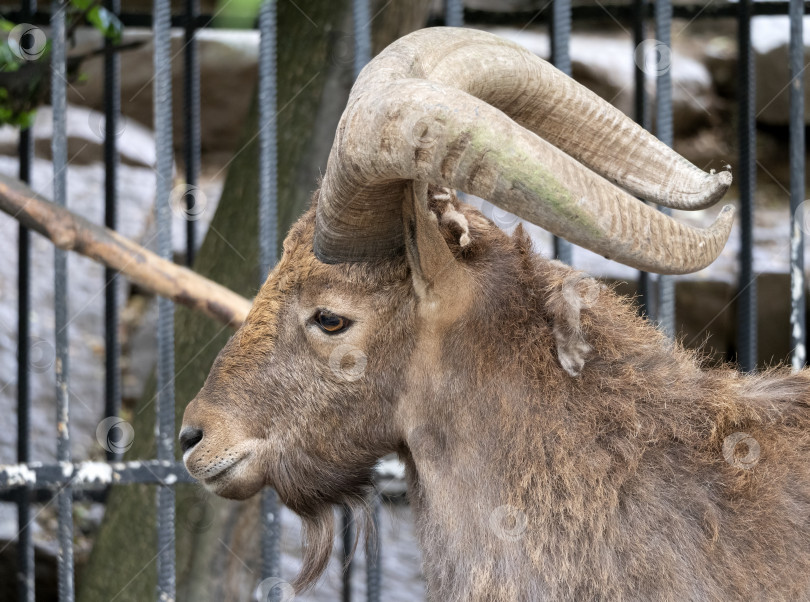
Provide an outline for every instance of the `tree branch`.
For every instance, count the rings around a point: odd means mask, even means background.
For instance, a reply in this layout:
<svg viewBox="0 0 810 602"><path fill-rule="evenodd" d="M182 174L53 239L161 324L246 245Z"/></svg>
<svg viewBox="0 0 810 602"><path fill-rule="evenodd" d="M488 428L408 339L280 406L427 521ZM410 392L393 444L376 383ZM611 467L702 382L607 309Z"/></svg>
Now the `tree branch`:
<svg viewBox="0 0 810 602"><path fill-rule="evenodd" d="M113 231L94 224L75 214L46 200L15 179L0 175L0 210L12 216L25 226L45 236L61 249L76 252L108 266L145 289L201 312L236 329L245 320L252 302L215 282L164 259Z"/></svg>

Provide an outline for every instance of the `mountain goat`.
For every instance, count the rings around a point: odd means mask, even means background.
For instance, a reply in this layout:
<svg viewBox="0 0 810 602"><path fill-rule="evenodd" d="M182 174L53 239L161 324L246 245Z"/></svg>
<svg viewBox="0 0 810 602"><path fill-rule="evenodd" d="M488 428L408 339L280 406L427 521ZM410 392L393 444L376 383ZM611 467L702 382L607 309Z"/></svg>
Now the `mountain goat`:
<svg viewBox="0 0 810 602"><path fill-rule="evenodd" d="M406 466L430 600L443 601L808 599L810 595L810 378L807 372L772 371L746 376L729 368L706 369L697 356L665 338L618 295L560 263L533 254L530 240L519 226L511 237L454 195L453 189L481 196L568 240L630 266L659 273L685 273L703 268L716 258L728 238L734 213L727 206L707 230L685 226L633 197L680 209L706 208L724 196L731 174L700 171L603 101L527 51L484 32L440 28L418 31L394 43L367 66L353 87L314 206L294 226L284 242L283 257L267 278L246 321L221 351L202 390L186 409L180 438L188 471L218 495L242 500L271 485L305 523L307 545L298 590L315 581L328 561L334 533L332 504L360 504L368 491L377 459L396 452Z"/></svg>

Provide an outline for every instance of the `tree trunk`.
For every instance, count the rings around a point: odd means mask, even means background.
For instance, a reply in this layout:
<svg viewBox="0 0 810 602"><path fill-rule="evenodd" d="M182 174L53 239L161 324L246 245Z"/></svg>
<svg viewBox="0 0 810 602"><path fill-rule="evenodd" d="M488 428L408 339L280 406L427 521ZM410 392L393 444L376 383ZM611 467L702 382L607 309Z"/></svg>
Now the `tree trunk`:
<svg viewBox="0 0 810 602"><path fill-rule="evenodd" d="M351 17L348 0L313 0L303 5L306 16L291 2L278 2L278 51L279 241L307 206L325 164L352 80L351 36ZM248 601L260 579L258 496L242 504L210 496L199 486L176 486L177 512L177 600L204 601ZM156 590L156 486L128 485L111 489L105 516L89 562L79 584L79 602L141 601L154 599ZM258 169L257 108L254 102L244 136L244 148L231 163L220 203L208 234L196 258L195 271L251 299L256 294L259 284L257 230ZM217 354L232 332L206 316L178 306L175 323L176 377L176 418L178 429L185 406L199 391ZM373 27L375 52L406 32L421 27L428 18L429 0L413 2L398 0L392 3L375 2ZM154 458L154 407L155 382L152 378L130 420L136 435L127 459Z"/></svg>

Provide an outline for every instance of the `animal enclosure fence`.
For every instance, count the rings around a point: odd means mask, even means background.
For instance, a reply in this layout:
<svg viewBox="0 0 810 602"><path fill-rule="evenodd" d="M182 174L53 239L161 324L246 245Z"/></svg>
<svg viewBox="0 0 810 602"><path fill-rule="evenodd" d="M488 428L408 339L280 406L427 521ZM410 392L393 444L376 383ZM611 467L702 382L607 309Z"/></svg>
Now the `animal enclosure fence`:
<svg viewBox="0 0 810 602"><path fill-rule="evenodd" d="M157 374L157 459L125 463L117 453L108 450L106 463L71 462L70 417L66 251L55 250L55 329L57 429L57 463L32 463L30 377L30 232L21 225L19 233L17 416L17 464L0 466L0 499L18 507L18 592L20 601L34 602L33 508L55 499L58 507L58 581L60 601L74 600L73 526L72 507L75 497L105 498L98 485L145 483L157 485L157 600L175 599L175 505L173 484L191 480L181 462L175 462L173 304L168 299L159 300ZM737 18L738 27L738 130L740 151L734 177L739 181L741 224L738 363L742 370L753 370L757 362L756 318L757 294L753 262L754 194L756 170L754 80L751 22L753 16L790 14L790 73L791 345L794 368L805 365L804 243L800 207L804 200L805 160L803 89L804 56L802 19L808 4L800 0L765 2L744 1L673 5L669 0L631 0L623 4L572 6L571 0L554 0L540 10L523 13L501 13L464 9L462 0L447 0L443 18L432 24L508 24L520 27L544 21L550 25L552 60L561 71L571 74L569 44L573 19L614 19L631 25L636 49L648 39L647 26L652 22L659 52L668 52L673 17L691 19ZM194 210L194 189L200 177L200 80L195 32L211 23L212 16L200 14L197 0L186 0L184 13L173 15L170 0L155 0L152 15L121 14L119 0L105 0L105 6L127 25L152 27L154 35L154 106L156 142L158 254L172 260L170 197L173 159L169 33L172 27L184 27L185 174L187 211ZM276 3L264 0L257 23L260 34L259 67L259 209L260 273L265 275L276 260L277 185L276 98ZM65 3L58 0L39 11L34 0L23 0L20 8L5 14L13 22L50 26L53 121L53 201L66 205L66 48ZM118 223L117 126L120 119L120 63L110 41L105 54L105 226L115 229ZM105 274L105 417L117 417L121 405L118 274L109 268ZM262 498L262 579L280 578L279 501L274 492L266 491ZM648 311L670 335L674 334L674 280L640 274L642 297ZM674 144L671 70L662 69L656 73L655 134L668 145ZM370 0L353 1L354 72L356 76L371 57ZM368 542L367 599L380 601L385 583L384 553L377 538ZM634 107L638 122L650 127L643 63L636 61ZM30 182L34 138L26 128L19 135L19 179ZM196 221L188 220L186 232L186 261L193 263L197 242ZM352 546L350 518L344 514L343 549L347 556ZM554 245L559 258L571 262L571 247L561 239ZM350 564L344 576L343 600L351 600ZM374 497L373 516L378 516L379 499Z"/></svg>

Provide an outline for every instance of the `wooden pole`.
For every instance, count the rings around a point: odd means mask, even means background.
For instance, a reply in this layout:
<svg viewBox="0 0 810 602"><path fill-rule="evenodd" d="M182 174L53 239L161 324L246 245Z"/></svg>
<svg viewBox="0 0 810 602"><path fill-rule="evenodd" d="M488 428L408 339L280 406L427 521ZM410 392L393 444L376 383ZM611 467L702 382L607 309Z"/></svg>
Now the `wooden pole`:
<svg viewBox="0 0 810 602"><path fill-rule="evenodd" d="M44 199L18 180L0 175L0 210L10 215L22 224L51 240L58 248L79 253L118 271L127 278L145 289L201 312L237 329L246 318L252 302L228 289L186 268L165 260L148 250L113 231L95 224Z"/></svg>

